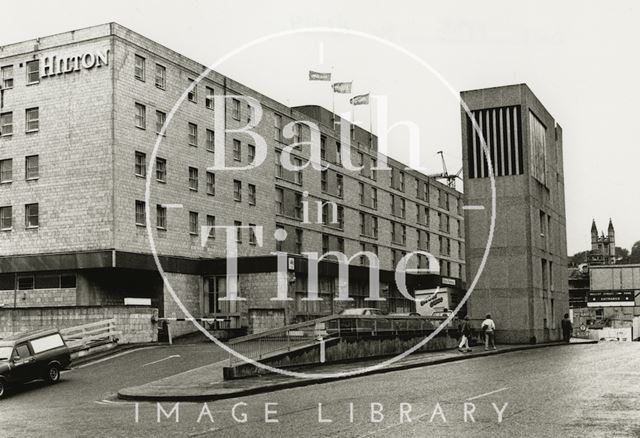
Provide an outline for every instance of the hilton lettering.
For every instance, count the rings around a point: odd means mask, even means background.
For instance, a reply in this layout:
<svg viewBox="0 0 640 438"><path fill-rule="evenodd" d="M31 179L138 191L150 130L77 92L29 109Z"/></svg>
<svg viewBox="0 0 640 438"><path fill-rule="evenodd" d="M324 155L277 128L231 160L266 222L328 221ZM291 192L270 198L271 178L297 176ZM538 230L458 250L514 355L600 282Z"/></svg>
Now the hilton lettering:
<svg viewBox="0 0 640 438"><path fill-rule="evenodd" d="M104 52L90 53L86 53L81 55L68 57L59 58L55 55L45 57L43 60L42 77L48 77L76 72L82 69L91 69L95 67L99 68L104 65L108 65L109 59L109 50L105 50Z"/></svg>

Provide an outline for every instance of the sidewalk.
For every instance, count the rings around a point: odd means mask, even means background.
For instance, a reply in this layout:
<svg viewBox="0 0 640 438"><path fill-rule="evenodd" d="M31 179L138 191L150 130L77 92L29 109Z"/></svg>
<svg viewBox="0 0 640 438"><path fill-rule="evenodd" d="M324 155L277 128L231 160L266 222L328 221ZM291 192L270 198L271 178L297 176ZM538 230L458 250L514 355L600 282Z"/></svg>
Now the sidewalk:
<svg viewBox="0 0 640 438"><path fill-rule="evenodd" d="M208 365L140 386L125 388L118 392L118 398L126 400L149 401L210 401L244 396L290 388L298 387L363 376L457 361L530 349L598 343L591 340L573 339L570 344L560 342L554 343L529 345L531 344L500 346L498 350L485 351L482 346L476 346L471 353L461 353L456 350L422 353L412 355L384 368L344 377L310 379L303 379L276 374L226 381L222 377L222 368L229 362L227 360ZM311 368L307 367L295 370L301 372L326 374L353 371L378 364L386 359L378 359L357 362L330 364Z"/></svg>

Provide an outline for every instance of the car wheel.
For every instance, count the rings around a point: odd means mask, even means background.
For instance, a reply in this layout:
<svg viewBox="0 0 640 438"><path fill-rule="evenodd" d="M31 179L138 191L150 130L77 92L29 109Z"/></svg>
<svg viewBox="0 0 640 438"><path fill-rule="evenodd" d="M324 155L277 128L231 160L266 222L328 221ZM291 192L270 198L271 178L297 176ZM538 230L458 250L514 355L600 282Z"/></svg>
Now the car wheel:
<svg viewBox="0 0 640 438"><path fill-rule="evenodd" d="M57 383L60 379L60 371L58 366L56 365L50 365L47 372L46 379L49 383Z"/></svg>
<svg viewBox="0 0 640 438"><path fill-rule="evenodd" d="M5 396L6 392L6 384L3 379L2 381L0 378L0 399L1 399Z"/></svg>

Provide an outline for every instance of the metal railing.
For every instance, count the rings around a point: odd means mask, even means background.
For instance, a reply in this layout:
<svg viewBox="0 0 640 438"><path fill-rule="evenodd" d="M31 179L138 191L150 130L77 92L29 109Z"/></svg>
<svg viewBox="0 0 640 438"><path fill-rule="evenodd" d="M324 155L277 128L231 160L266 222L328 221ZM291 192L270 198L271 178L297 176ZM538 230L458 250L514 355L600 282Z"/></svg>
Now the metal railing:
<svg viewBox="0 0 640 438"><path fill-rule="evenodd" d="M233 339L226 344L238 353L249 359L257 361L270 356L313 345L323 340L342 337L371 338L378 336L406 334L427 334L434 330L447 318L443 317L393 316L382 316L368 315L364 316L344 315L333 315L324 317ZM229 354L229 367L244 362L234 354ZM456 328L452 322L447 328Z"/></svg>
<svg viewBox="0 0 640 438"><path fill-rule="evenodd" d="M59 331L70 349L74 350L78 350L90 347L93 344L100 342L113 342L118 340L122 335L121 331L116 330L116 319L108 319L78 326L62 329Z"/></svg>

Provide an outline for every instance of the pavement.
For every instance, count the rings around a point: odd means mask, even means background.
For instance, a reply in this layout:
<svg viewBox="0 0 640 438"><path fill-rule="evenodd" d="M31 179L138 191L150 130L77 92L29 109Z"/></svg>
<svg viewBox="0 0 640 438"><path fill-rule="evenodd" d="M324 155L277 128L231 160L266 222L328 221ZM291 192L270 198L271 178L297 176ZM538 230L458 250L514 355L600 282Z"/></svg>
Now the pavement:
<svg viewBox="0 0 640 438"><path fill-rule="evenodd" d="M228 360L223 360L149 383L121 389L118 393L118 399L135 401L210 401L251 395L285 389L312 385L350 378L452 362L531 349L566 346L565 342L532 345L528 344L501 346L496 350L485 351L482 346L477 346L470 352L462 353L457 350L452 350L437 352L429 352L411 355L383 368L366 370L389 358L353 362L330 364L313 367L291 368L290 370L312 374L351 374L346 376L303 379L280 374L273 374L223 381L223 367L228 365ZM570 345L596 343L596 341L574 339Z"/></svg>
<svg viewBox="0 0 640 438"><path fill-rule="evenodd" d="M65 372L59 384L51 385L35 382L16 389L0 402L0 437L100 437L119 438L142 437L317 437L346 438L382 437L454 437L471 436L475 438L516 437L640 437L640 342L602 342L597 344L528 349L359 377L316 385L206 402L150 402L118 400L116 395L119 389L151 382L225 359L227 355L213 344L163 346L130 351ZM465 417L465 406L475 413ZM173 412L169 419L163 412Z"/></svg>

